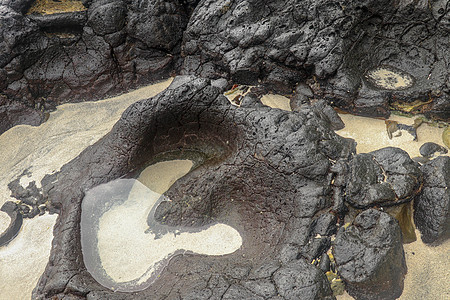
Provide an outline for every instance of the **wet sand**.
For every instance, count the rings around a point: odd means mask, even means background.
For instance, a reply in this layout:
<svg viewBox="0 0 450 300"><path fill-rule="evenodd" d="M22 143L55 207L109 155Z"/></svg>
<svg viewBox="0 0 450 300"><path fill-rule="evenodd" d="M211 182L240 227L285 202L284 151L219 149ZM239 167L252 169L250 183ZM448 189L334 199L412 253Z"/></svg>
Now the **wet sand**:
<svg viewBox="0 0 450 300"><path fill-rule="evenodd" d="M146 87L124 95L102 101L63 105L51 114L47 122L38 127L22 125L14 127L0 136L0 167L0 205L10 199L7 184L28 169L31 175L22 178L21 182L23 186L34 179L38 185L44 175L58 171L60 167L78 155L83 149L92 144L108 132L124 110L132 103L138 100L151 97L169 85L170 81ZM47 263L52 237L52 229L57 215L46 215L25 221L19 236L7 246L0 248L0 299L29 299L31 292ZM424 245L420 240L404 246L409 271L405 279L405 288L401 299L450 299L448 284L450 266L449 257L450 241L434 248ZM407 133L389 140L383 121L349 115L341 115L347 127L337 133L343 136L354 138L358 143L357 152L366 152L389 146L396 146L408 151L412 157L417 156L420 145L426 141L434 141L442 145L441 137L442 129L430 127L425 124L418 128L419 142L412 141L412 137ZM262 101L271 106L289 110L289 103L286 97L270 95L264 97ZM0 211L0 229L8 227L9 217ZM409 125L413 123L413 119L394 116L390 119ZM338 299L352 299L349 295L338 296ZM84 113L96 110L96 115ZM34 250L34 254L24 250Z"/></svg>
<svg viewBox="0 0 450 300"><path fill-rule="evenodd" d="M0 300L23 299L30 299L32 290L36 285L48 262L53 234L53 227L58 215L45 215L30 221L24 221L22 228L17 237L11 241L8 245L0 248Z"/></svg>
<svg viewBox="0 0 450 300"><path fill-rule="evenodd" d="M406 300L443 299L450 299L450 287L448 283L450 279L450 240L437 247L432 247L428 246L421 241L420 232L416 230L417 241L409 244L404 244L405 255L408 271L405 277L404 288L403 293L399 299ZM420 156L419 149L422 144L426 142L434 142L443 146L442 133L444 128L433 127L427 124L423 124L417 129L418 141L413 141L412 135L403 131L401 136L389 139L386 130L386 126L383 120L374 119L356 116L348 114L339 114L347 127L337 132L341 136L355 139L357 143L357 153L364 153L376 150L385 147L397 147L403 149L412 157ZM389 120L393 120L403 124L410 125L414 122L414 118L391 115ZM337 297L338 300L348 300L354 298L346 294Z"/></svg>
<svg viewBox="0 0 450 300"><path fill-rule="evenodd" d="M419 149L422 144L428 142L433 142L445 146L442 140L442 135L444 128L434 127L424 123L417 129L418 141L413 141L413 137L406 131L402 131L401 136L396 137L397 131L393 138L389 139L384 121L382 120L356 116L349 114L339 114L346 125L344 129L335 132L343 137L354 138L357 142L357 153L365 153L385 147L397 147L407 151L411 158L420 156ZM390 120L411 126L414 122L415 117L410 118L401 116L391 115ZM446 156L450 155L447 152Z"/></svg>
<svg viewBox="0 0 450 300"><path fill-rule="evenodd" d="M171 83L172 78L163 82L148 86L116 97L94 102L87 102L75 104L67 104L59 106L56 111L52 112L48 121L37 127L22 125L16 126L7 131L0 136L0 208L4 202L15 199L10 197L10 191L6 185L27 170L31 175L22 177L21 184L25 186L32 181L36 181L37 186L40 186L40 181L45 175L56 172L66 163L73 159L88 146L94 143L108 132L120 117L123 111L131 104L139 100L151 97L162 91ZM45 215L25 220L17 237L9 244L0 248L0 300L23 299L30 299L31 293L47 264L53 237L53 228L57 215ZM0 228L2 232L9 224L10 219L6 213L0 211Z"/></svg>

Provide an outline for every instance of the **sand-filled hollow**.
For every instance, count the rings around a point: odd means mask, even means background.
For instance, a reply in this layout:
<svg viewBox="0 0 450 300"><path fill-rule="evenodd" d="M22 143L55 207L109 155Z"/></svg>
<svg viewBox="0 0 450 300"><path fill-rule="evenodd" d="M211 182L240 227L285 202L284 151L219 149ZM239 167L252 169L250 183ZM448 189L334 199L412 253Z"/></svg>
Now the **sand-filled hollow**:
<svg viewBox="0 0 450 300"><path fill-rule="evenodd" d="M87 192L82 205L81 238L84 259L87 269L96 280L107 288L117 291L138 291L147 288L158 276L174 254L181 254L187 252L208 255L223 255L231 253L240 248L242 241L240 234L230 226L223 224L215 224L201 228L177 228L160 225L149 225L156 224L151 214L160 201L170 200L161 195L179 178L188 173L193 166L193 162L188 160L175 160L156 163L146 168L137 179L119 179L106 184L99 185Z"/></svg>
<svg viewBox="0 0 450 300"><path fill-rule="evenodd" d="M0 135L0 207L7 201L16 199L10 197L11 192L8 188L8 183L20 176L26 169L28 175L21 177L20 183L25 187L33 180L39 188L41 179L47 174L51 174L58 171L62 166L74 158L87 147L94 143L108 132L119 118L123 111L132 103L142 99L151 97L163 90L171 83L172 79L147 86L119 96L99 101L73 104L66 104L58 106L57 110L51 113L48 121L36 127L25 125L19 125L12 128ZM0 248L0 299L30 299L32 291L35 287L48 262L53 236L53 227L56 221L57 215L47 215L26 219L17 237L7 245ZM0 212L0 232L8 227L10 219L6 213Z"/></svg>
<svg viewBox="0 0 450 300"><path fill-rule="evenodd" d="M414 78L410 75L398 69L394 68L390 66L381 66L367 71L366 76L367 80L374 85L379 88L390 90L399 90L408 88L412 86L414 82Z"/></svg>

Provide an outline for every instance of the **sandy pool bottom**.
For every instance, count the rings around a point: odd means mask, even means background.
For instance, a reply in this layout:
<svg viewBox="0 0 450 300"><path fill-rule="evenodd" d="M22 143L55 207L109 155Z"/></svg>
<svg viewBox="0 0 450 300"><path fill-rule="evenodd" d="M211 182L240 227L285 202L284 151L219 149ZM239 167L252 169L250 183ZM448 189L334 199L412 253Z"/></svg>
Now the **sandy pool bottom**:
<svg viewBox="0 0 450 300"><path fill-rule="evenodd" d="M157 235L153 226L149 226L147 220L162 195L175 181L189 172L193 166L193 162L189 160L171 160L157 163L146 168L137 179L119 179L96 187L87 192L82 204L81 229L81 240L84 259L87 269L99 283L112 290L129 292L142 290L148 287L157 277L175 253L189 252L198 254L220 256L232 253L240 248L242 244L242 239L238 231L228 225L218 223L191 231L180 228L158 225L157 226L168 231ZM171 201L163 196L164 201Z"/></svg>
<svg viewBox="0 0 450 300"><path fill-rule="evenodd" d="M38 185L43 176L58 171L60 167L74 158L84 149L95 142L109 131L125 109L133 102L156 95L170 84L169 80L116 97L102 101L63 105L51 114L47 122L37 127L23 125L15 126L0 136L0 205L11 199L7 184L27 170L32 174L21 179L23 186L34 179ZM29 299L34 288L47 263L53 237L52 230L56 217L55 215L45 215L31 220L26 220L18 237L7 246L0 248L0 299ZM450 265L449 257L450 241L435 248L424 245L419 238L416 242L404 245L408 269L405 281L405 288L401 299L450 299L450 294L448 286ZM424 141L433 141L442 145L441 136L443 130L423 124L418 130L419 142L414 142L407 133L390 140L387 136L384 121L348 115L340 115L347 126L337 134L355 139L358 143L357 149L359 153L372 151L387 146L399 147L407 151L411 157L418 156L418 149ZM289 110L289 100L284 96L270 95L262 99L264 103L273 107ZM9 217L0 211L0 230L6 228L9 223ZM394 116L390 119L409 125L413 123L413 119ZM338 296L338 299L352 299L349 295ZM95 115L85 113L95 111ZM35 253L29 252L34 249Z"/></svg>
<svg viewBox="0 0 450 300"><path fill-rule="evenodd" d="M56 111L52 112L48 121L39 126L18 125L0 135L0 207L7 201L16 199L11 198L7 184L17 178L26 170L30 173L21 178L21 185L26 186L30 181L35 181L38 187L42 178L47 174L51 174L58 171L62 166L77 156L87 147L94 143L108 132L120 117L123 111L130 105L136 101L154 96L163 90L171 83L172 78L116 97L94 102L87 102L75 104L65 104L58 107ZM0 300L30 299L32 291L36 285L48 262L53 236L53 228L57 215L46 215L25 220L17 237L7 245L0 247ZM0 211L0 232L8 227L11 218L5 213Z"/></svg>

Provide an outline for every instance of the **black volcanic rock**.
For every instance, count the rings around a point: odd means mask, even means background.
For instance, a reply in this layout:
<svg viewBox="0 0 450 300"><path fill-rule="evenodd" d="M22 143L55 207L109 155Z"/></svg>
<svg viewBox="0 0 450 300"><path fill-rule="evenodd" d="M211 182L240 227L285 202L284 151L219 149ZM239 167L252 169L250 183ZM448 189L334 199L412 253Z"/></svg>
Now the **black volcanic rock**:
<svg viewBox="0 0 450 300"><path fill-rule="evenodd" d="M36 103L45 102L45 108L68 102L99 99L125 91L136 86L164 78L177 69L182 35L194 3L181 3L177 1L153 1L94 0L85 2L86 10L49 14L27 13L32 1L11 1L1 0L0 5L0 90L0 98L5 97L17 107L22 106L24 111L36 110ZM35 125L43 120L42 116L37 123L32 119L17 118L0 127L0 133L18 123L23 123Z"/></svg>
<svg viewBox="0 0 450 300"><path fill-rule="evenodd" d="M332 215L320 216L331 209L333 195L329 187L331 178L330 167L339 159L347 160L355 151L354 142L337 136L313 106L294 113L256 104L258 97L252 96L252 105L238 108L230 104L220 89L211 85L209 80L188 76L176 78L168 89L157 96L131 105L107 135L81 153L78 157L61 168L59 173L45 177L42 181L43 192L50 210L59 210L60 216L56 226L50 262L34 291L33 298L63 297L71 294L97 296L104 299L126 297L124 293L116 293L96 283L83 264L80 241L80 211L85 191L100 184L125 176L131 176L143 168L156 157L165 153L192 151L202 153L203 164L177 181L164 195L171 200L159 205L155 214L161 223L173 226L197 227L217 222L228 224L240 232L243 238L243 246L234 253L221 257L186 254L173 257L159 278L146 289L133 294L135 298L151 298L177 297L185 299L214 295L235 300L244 295L257 298L272 295L275 287L282 299L333 297L325 276L320 270L298 257L299 250L307 245L311 235L333 233L335 220ZM259 266L269 264L274 260L280 263L269 275ZM210 287L208 274L216 274L225 280ZM323 247L315 248L319 255L329 247L329 237Z"/></svg>
<svg viewBox="0 0 450 300"><path fill-rule="evenodd" d="M448 151L446 148L438 144L431 142L426 142L428 143L424 143L419 149L420 154L424 157L429 158L433 156L436 152L438 152L442 154L446 154Z"/></svg>
<svg viewBox="0 0 450 300"><path fill-rule="evenodd" d="M388 147L368 153L357 154L349 163L349 179L346 189L347 193L346 200L348 203L356 208L366 208L376 206L388 206L397 205L411 201L419 191L422 180L422 175L417 165L409 156L405 151L399 148Z"/></svg>
<svg viewBox="0 0 450 300"><path fill-rule="evenodd" d="M309 85L315 98L325 99L331 104L359 114L374 116L388 116L390 107L420 112L438 119L448 120L450 109L448 78L450 47L449 8L445 1L417 2L385 0L381 1L287 0L265 1L261 0L231 1L89 0L83 1L86 10L50 14L28 13L33 0L1 0L0 5L0 84L0 95L24 110L37 110L36 103L44 102L46 109L67 102L100 99L164 77L182 70L183 74L194 74L214 79L223 78L242 84L255 84L260 82L277 91L290 94L298 84ZM16 123L34 124L35 120L21 119L19 115L0 128L0 133Z"/></svg>
<svg viewBox="0 0 450 300"><path fill-rule="evenodd" d="M403 282L407 269L403 250L401 232L398 223L394 218L383 212L373 209L368 209L357 216L352 224L347 229L341 228L336 237L333 247L333 251L336 262L338 273L346 283L346 289L351 296L358 300L363 299L371 300L376 299L395 299L399 297L403 290Z"/></svg>
<svg viewBox="0 0 450 300"><path fill-rule="evenodd" d="M282 297L282 299L327 299L334 299L331 292L328 282L323 272L316 268L312 265L302 260L298 260L286 266L281 268L274 273L273 280L277 287L278 295Z"/></svg>
<svg viewBox="0 0 450 300"><path fill-rule="evenodd" d="M433 243L437 244L442 242L449 238L450 234L450 157L446 156L440 156L421 166L424 178L422 191L414 201L414 221L421 234L423 243Z"/></svg>
<svg viewBox="0 0 450 300"><path fill-rule="evenodd" d="M0 246L7 245L10 241L14 239L19 232L23 223L23 219L22 215L19 211L19 207L16 203L11 201L7 201L1 206L0 210L8 214L10 218L10 223L4 232L0 233Z"/></svg>
<svg viewBox="0 0 450 300"><path fill-rule="evenodd" d="M320 0L300 1L296 0L282 1L247 0L238 2L208 1L201 2L191 17L184 35L182 53L185 57L183 69L186 74L197 74L208 78L226 77L243 84L253 84L260 80L274 89L283 92L291 92L297 83L308 81L317 96L324 97L341 108L364 115L388 116L390 106L400 108L402 104L407 104L419 99L423 104L410 104L416 109L447 121L450 112L449 88L446 82L449 66L448 60L450 39L448 16L450 8L445 5L446 1L416 2L384 0L380 1L344 1ZM417 18L423 21L417 24Z"/></svg>

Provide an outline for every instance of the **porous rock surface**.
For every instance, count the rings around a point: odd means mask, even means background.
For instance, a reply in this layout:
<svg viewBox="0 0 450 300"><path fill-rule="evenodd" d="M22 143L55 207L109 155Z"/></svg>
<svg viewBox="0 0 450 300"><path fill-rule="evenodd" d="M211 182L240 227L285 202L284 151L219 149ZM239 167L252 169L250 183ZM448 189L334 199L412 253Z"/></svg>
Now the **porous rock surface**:
<svg viewBox="0 0 450 300"><path fill-rule="evenodd" d="M315 93L348 110L363 114L386 116L390 105L394 102L412 102L418 99L428 103L428 107L420 107L427 111L431 110L435 116L446 119L450 110L448 77L449 61L445 58L449 56L450 8L445 1L337 1L323 0L317 1L279 0L275 1L249 0L239 2L210 0L201 1L191 17L183 38L184 71L208 77L231 77L235 82L254 83L260 80L280 91L289 91L298 83L309 79ZM381 65L391 70L395 69L403 81L405 76L412 77L412 85L396 88L377 87L367 79L367 71L376 69Z"/></svg>
<svg viewBox="0 0 450 300"><path fill-rule="evenodd" d="M39 111L52 109L61 103L100 99L106 96L120 93L136 86L166 77L177 68L182 34L195 1L157 1L153 0L139 1L105 0L83 1L86 11L70 11L51 14L27 13L34 1L26 0L0 0L0 84L0 103L8 101L14 103L11 109L3 109L3 114L14 120L2 125L0 133L19 122L35 125L42 121L43 116L39 119ZM19 105L24 111L35 110L35 114L26 119L19 119L14 115Z"/></svg>
<svg viewBox="0 0 450 300"><path fill-rule="evenodd" d="M34 116L24 119L12 109L2 113L11 121L2 125L1 132L19 122L34 124L43 120L44 116L39 112L53 109L55 105L66 102L97 99L129 89L181 70L185 74L194 74L209 78L226 78L236 83L251 84L261 81L278 91L291 92L297 84L307 82L313 89L315 95L352 112L374 116L388 116L390 107L413 109L447 121L450 109L449 93L450 9L445 0L430 1L386 0L345 1L323 0L282 0L270 1L256 0L234 1L212 0L165 1L157 0L83 0L86 10L51 14L27 13L34 1L26 0L0 0L0 80L0 99L16 108L35 111ZM386 71L390 74L383 79L378 76Z"/></svg>
<svg viewBox="0 0 450 300"><path fill-rule="evenodd" d="M346 289L350 295L357 299L396 299L402 294L404 277L407 271L404 253L402 243L401 231L397 221L386 213L373 209L368 209L358 215L350 226L346 229L342 227L338 233L333 245L333 251L335 258L338 272L342 278L346 283Z"/></svg>
<svg viewBox="0 0 450 300"><path fill-rule="evenodd" d="M415 195L420 191L422 180L422 174L418 166L409 156L406 151L399 148L388 147L368 153L357 154L349 163L348 183L346 186L346 201L352 206L359 209L364 209L375 206L391 206L412 201Z"/></svg>
<svg viewBox="0 0 450 300"><path fill-rule="evenodd" d="M414 221L421 234L423 242L437 244L442 242L450 237L450 157L446 156L440 156L421 166L424 178L422 191L414 201Z"/></svg>
<svg viewBox="0 0 450 300"><path fill-rule="evenodd" d="M80 213L84 191L97 185L140 170L158 154L170 151L198 151L204 154L204 164L177 181L166 194L172 201L160 204L156 214L166 224L177 226L199 226L216 222L228 224L240 232L243 240L243 246L232 254L221 257L186 254L173 257L159 278L147 289L133 294L133 299L272 299L333 299L332 293L325 274L298 254L318 232L328 239L335 230L335 218L327 213L333 204L333 190L330 185L334 175L330 170L335 161L349 158L355 150L354 143L335 134L312 108L297 112L289 112L264 106L254 97L247 107L234 107L222 94L223 90L210 85L209 80L192 77L177 77L168 89L156 97L138 102L129 107L109 134L85 150L75 159L63 167L59 173L44 178L42 182L45 197L52 207L60 213L55 229L50 261L33 294L33 298L70 297L75 295L92 299L125 299L130 294L111 291L95 282L84 266L80 243Z"/></svg>

